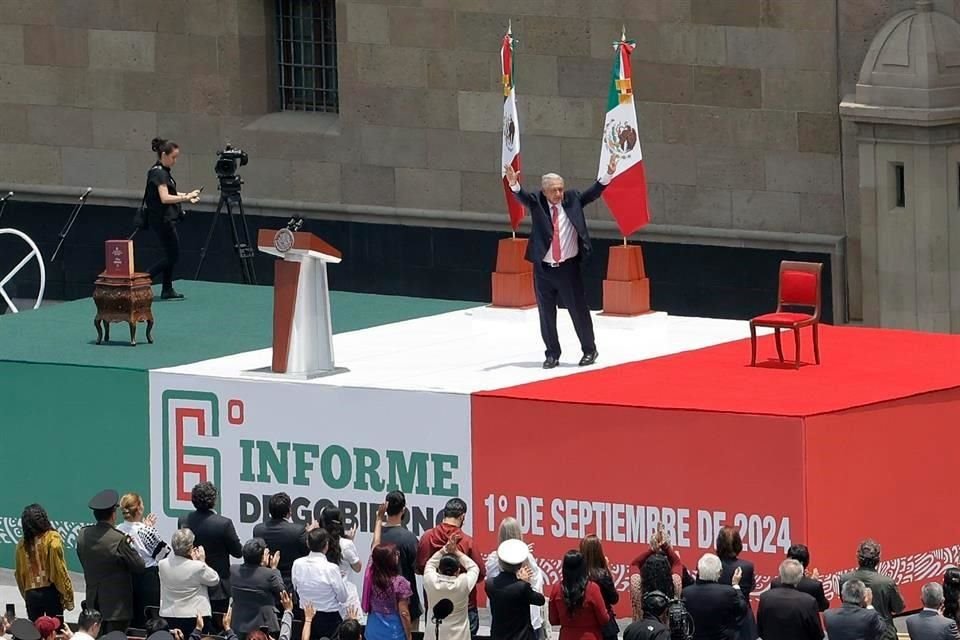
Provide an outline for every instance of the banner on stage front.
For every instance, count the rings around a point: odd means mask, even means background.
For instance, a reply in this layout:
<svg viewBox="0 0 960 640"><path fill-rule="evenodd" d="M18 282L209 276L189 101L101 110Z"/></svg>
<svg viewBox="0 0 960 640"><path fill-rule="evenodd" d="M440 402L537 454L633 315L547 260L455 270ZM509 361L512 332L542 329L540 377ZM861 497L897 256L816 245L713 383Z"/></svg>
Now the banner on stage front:
<svg viewBox="0 0 960 640"><path fill-rule="evenodd" d="M219 512L234 519L241 539L250 538L254 526L268 517L267 506L270 496L283 490L292 497L294 521L315 520L324 506L337 505L343 513L346 527L358 526L357 547L369 548L376 511L388 491L399 489L406 493L410 516L409 528L418 535L441 520L443 505L452 497L471 497L471 458L468 397L452 394L207 378L164 372L150 373L151 504L164 531L174 530L176 517L193 509L190 498L191 489L199 481L212 481L220 490Z"/></svg>

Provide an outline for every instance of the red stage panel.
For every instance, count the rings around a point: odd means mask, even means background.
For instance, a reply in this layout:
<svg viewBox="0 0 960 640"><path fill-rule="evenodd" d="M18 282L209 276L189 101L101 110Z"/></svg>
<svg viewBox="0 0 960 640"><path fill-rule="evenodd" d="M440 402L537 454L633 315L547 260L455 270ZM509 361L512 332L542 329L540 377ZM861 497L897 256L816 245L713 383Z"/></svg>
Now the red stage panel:
<svg viewBox="0 0 960 640"><path fill-rule="evenodd" d="M807 419L805 423L805 445L807 464L807 525L816 565L831 572L856 566L855 548L864 537L872 537L882 544L883 560L895 561L883 569L899 581L901 590L910 608L918 608L921 583L941 579L946 567L960 565L960 526L956 515L957 487L953 471L956 465L957 422L960 415L960 390L955 389Z"/></svg>
<svg viewBox="0 0 960 640"><path fill-rule="evenodd" d="M760 339L757 367L749 367L750 343L746 340L660 358L613 367L497 391L497 396L582 403L674 409L689 409L738 413L795 416L814 415L960 386L960 336L861 328L821 326L822 366L804 366L798 371L763 358L777 358L772 336ZM809 329L804 330L804 357L812 362L812 340ZM792 336L784 336L785 357L793 357Z"/></svg>
<svg viewBox="0 0 960 640"><path fill-rule="evenodd" d="M628 588L629 563L646 545L645 541L662 518L672 529L682 522L679 551L690 566L715 543L714 514L720 524L743 524L748 550L744 556L757 562L759 572L770 576L781 559L788 539L802 539L805 528L803 509L802 423L801 419L592 405L495 397L489 394L472 398L472 433L475 537L481 550L496 548L496 530L502 517L514 514L529 529L532 520L525 506L540 498L538 530L527 534L551 582L558 581L560 558L586 533L598 533L596 513L602 513L599 533L611 562L619 566L615 576L621 589ZM620 615L629 615L629 601L624 597L619 607ZM615 508L617 526L610 525Z"/></svg>

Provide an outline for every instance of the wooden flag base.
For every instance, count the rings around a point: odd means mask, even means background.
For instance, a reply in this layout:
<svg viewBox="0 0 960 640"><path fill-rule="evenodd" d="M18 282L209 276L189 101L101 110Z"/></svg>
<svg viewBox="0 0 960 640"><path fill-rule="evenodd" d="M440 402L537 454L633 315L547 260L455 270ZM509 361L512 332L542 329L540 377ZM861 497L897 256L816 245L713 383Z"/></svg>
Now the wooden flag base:
<svg viewBox="0 0 960 640"><path fill-rule="evenodd" d="M636 316L651 312L650 303L650 285L645 273L642 250L639 245L612 246L609 251L607 277L603 282L603 314L619 316Z"/></svg>
<svg viewBox="0 0 960 640"><path fill-rule="evenodd" d="M499 240L498 247L496 270L492 275L492 307L525 309L536 306L536 301L533 284L533 265L524 258L527 246L527 239L514 237Z"/></svg>

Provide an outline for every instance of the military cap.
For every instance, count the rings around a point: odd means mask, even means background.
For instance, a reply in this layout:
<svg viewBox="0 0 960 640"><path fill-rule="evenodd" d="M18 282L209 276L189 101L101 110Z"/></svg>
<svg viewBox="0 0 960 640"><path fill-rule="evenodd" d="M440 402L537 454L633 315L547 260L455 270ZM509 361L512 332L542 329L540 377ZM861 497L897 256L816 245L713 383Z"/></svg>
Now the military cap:
<svg viewBox="0 0 960 640"><path fill-rule="evenodd" d="M106 489L95 495L89 502L88 507L92 510L107 510L116 507L119 503L119 494L114 490L110 489Z"/></svg>

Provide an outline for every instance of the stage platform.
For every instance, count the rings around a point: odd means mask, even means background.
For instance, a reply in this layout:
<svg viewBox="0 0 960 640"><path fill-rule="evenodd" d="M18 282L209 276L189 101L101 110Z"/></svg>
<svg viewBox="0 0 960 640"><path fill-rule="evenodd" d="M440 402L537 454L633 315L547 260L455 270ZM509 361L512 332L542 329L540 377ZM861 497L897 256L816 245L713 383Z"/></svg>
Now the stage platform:
<svg viewBox="0 0 960 640"><path fill-rule="evenodd" d="M242 538L264 517L266 499L279 490L292 495L295 519L308 519L333 501L360 530L358 545L368 544L375 511L387 489L407 492L413 532L421 532L437 521L448 498L461 495L471 504L466 523L484 553L495 549L497 524L508 514L519 517L551 582L558 580L561 555L588 532L601 535L621 590L627 587L630 561L662 521L689 565L710 548L721 524L739 525L764 589L790 542L807 542L833 596L838 573L853 566L858 540L874 535L884 547L884 570L896 576L913 605L921 582L960 562L955 527L940 514L954 498L942 470L951 468L960 398L960 337L904 332L822 326L822 365L813 365L810 330L805 330L802 368L777 363L772 335L760 335L760 366L751 367L747 322L650 314L630 319L594 315L600 359L594 367L578 368L579 350L568 316L559 313L563 365L545 372L536 310L518 311L439 301L334 293L335 356L342 373L310 380L289 380L256 373L270 364L271 295L262 288L184 283L185 302L158 304L157 345L96 347L92 342L92 301L82 301L0 321L4 422L13 426L12 447L27 450L45 439L58 445L49 464L60 472L31 486L31 494L0 497L0 565L10 561L18 511L38 491L68 534L84 522L86 494L107 486L144 493L166 532L189 503L190 486L205 478L221 487L221 511L235 519ZM17 478L30 473L35 461L22 458L7 469ZM785 356L792 357L792 339L786 339Z"/></svg>

